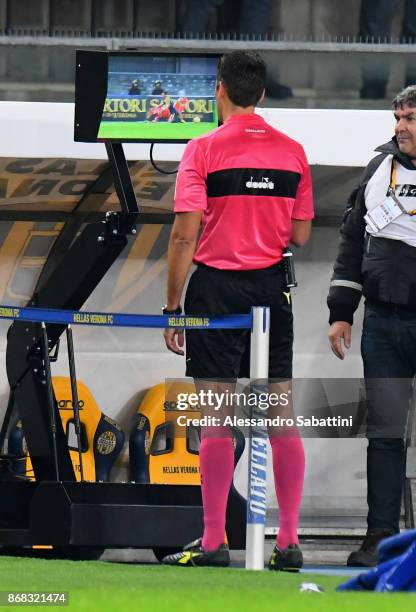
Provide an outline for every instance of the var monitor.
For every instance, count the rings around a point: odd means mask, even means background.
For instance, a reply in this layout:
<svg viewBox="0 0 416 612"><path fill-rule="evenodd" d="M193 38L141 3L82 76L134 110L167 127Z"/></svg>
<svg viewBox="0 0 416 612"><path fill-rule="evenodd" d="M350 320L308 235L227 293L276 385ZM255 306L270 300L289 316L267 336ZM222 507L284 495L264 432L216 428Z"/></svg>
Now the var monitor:
<svg viewBox="0 0 416 612"><path fill-rule="evenodd" d="M76 55L76 82L74 139L81 142L113 141L118 142L186 142L219 126L215 95L216 70L220 55L216 54L152 54L135 51L115 52L79 50Z"/></svg>

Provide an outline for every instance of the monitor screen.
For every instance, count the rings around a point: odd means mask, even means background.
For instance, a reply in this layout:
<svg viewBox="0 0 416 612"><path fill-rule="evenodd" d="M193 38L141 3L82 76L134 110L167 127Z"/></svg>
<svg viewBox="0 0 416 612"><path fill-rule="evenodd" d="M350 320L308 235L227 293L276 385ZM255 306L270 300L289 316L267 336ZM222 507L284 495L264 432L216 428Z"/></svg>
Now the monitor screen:
<svg viewBox="0 0 416 612"><path fill-rule="evenodd" d="M218 127L218 118L215 95L216 70L219 58L219 54L152 54L137 52L116 52L78 51L77 58L75 140L87 141L152 142L185 142ZM92 124L87 118L95 115ZM97 73L103 73L99 79ZM88 79L88 72L93 79Z"/></svg>

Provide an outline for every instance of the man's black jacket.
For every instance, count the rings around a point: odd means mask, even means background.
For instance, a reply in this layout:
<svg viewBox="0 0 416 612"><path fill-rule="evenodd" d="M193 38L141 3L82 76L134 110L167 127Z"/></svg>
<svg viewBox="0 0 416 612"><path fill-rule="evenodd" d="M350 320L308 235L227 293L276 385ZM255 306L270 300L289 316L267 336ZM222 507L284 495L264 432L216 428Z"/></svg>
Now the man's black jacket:
<svg viewBox="0 0 416 612"><path fill-rule="evenodd" d="M416 311L416 248L402 241L383 238L366 234L364 216L367 212L365 201L365 189L375 172L387 155L393 155L402 166L415 172L415 185L416 183L416 168L409 157L400 152L395 137L392 140L376 149L380 154L371 160L364 172L359 185L350 196L340 232L340 242L327 302L330 310L329 322L344 321L353 324L353 315L358 306L362 295L372 301L401 305L407 309ZM386 194L389 187L386 183Z"/></svg>

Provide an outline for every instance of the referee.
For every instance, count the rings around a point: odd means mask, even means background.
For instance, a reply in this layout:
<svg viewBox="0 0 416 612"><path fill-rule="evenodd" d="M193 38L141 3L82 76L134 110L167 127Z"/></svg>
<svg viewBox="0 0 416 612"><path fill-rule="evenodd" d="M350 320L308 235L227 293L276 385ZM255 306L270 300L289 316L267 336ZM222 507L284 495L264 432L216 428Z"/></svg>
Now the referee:
<svg viewBox="0 0 416 612"><path fill-rule="evenodd" d="M269 378L279 381L269 388L288 389L292 375L293 333L291 296L284 280L283 251L290 242L300 247L309 239L313 209L310 171L302 146L266 123L253 109L264 97L266 70L264 61L255 52L237 51L222 56L217 69L216 98L221 127L188 143L182 158L177 176L174 209L176 215L169 242L167 301L164 314L180 314L182 293L192 261L198 266L189 281L184 306L186 314L200 315L248 314L253 306L271 306ZM204 532L202 538L186 546L182 552L164 558L163 563L174 565L228 566L229 552L225 539L225 520L227 501L234 470L234 456L231 430L227 425L201 428L200 465L204 514ZM302 442L296 429L269 430L276 491L280 513L279 535L269 563L270 569L298 570L302 565L302 554L298 545L297 529L304 474L304 454ZM233 391L237 377L249 377L249 330L186 331L186 375L194 378L197 391L208 389L217 392ZM167 349L184 356L184 332L170 327L164 334ZM226 409L210 406L203 409L202 416L228 416Z"/></svg>

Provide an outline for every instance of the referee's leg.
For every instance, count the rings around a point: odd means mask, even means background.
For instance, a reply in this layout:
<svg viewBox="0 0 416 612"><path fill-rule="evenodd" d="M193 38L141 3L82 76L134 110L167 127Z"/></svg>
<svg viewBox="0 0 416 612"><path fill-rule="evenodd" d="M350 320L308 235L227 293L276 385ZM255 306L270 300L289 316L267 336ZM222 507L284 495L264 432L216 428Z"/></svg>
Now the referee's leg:
<svg viewBox="0 0 416 612"><path fill-rule="evenodd" d="M278 569L299 570L303 563L302 553L299 548L298 531L299 512L301 504L305 469L305 457L303 443L296 426L291 424L291 420L295 421L293 406L292 389L293 337L293 324L292 305L290 291L281 283L280 292L270 295L271 311L271 322L269 372L270 378L269 393L275 393L279 400L278 405L269 407L269 416L273 418L279 416L282 425L268 429L272 452L275 488L279 509L279 527L275 550L270 562L270 569Z"/></svg>
<svg viewBox="0 0 416 612"><path fill-rule="evenodd" d="M194 378L197 393L204 393L206 399L210 398L205 405L200 405L201 416L210 418L210 425L201 427L200 464L201 481L204 515L204 531L202 541L202 548L207 551L217 551L226 541L225 529L227 501L234 474L234 449L231 428L224 423L225 417L233 415L233 407L228 398L235 389L235 382L248 333L243 330L188 330L186 334L186 357L187 361L186 374ZM199 267L192 276L189 283L185 301L185 313L197 315L215 315L239 313L240 304L234 300L236 293L233 289L234 275L203 267Z"/></svg>

